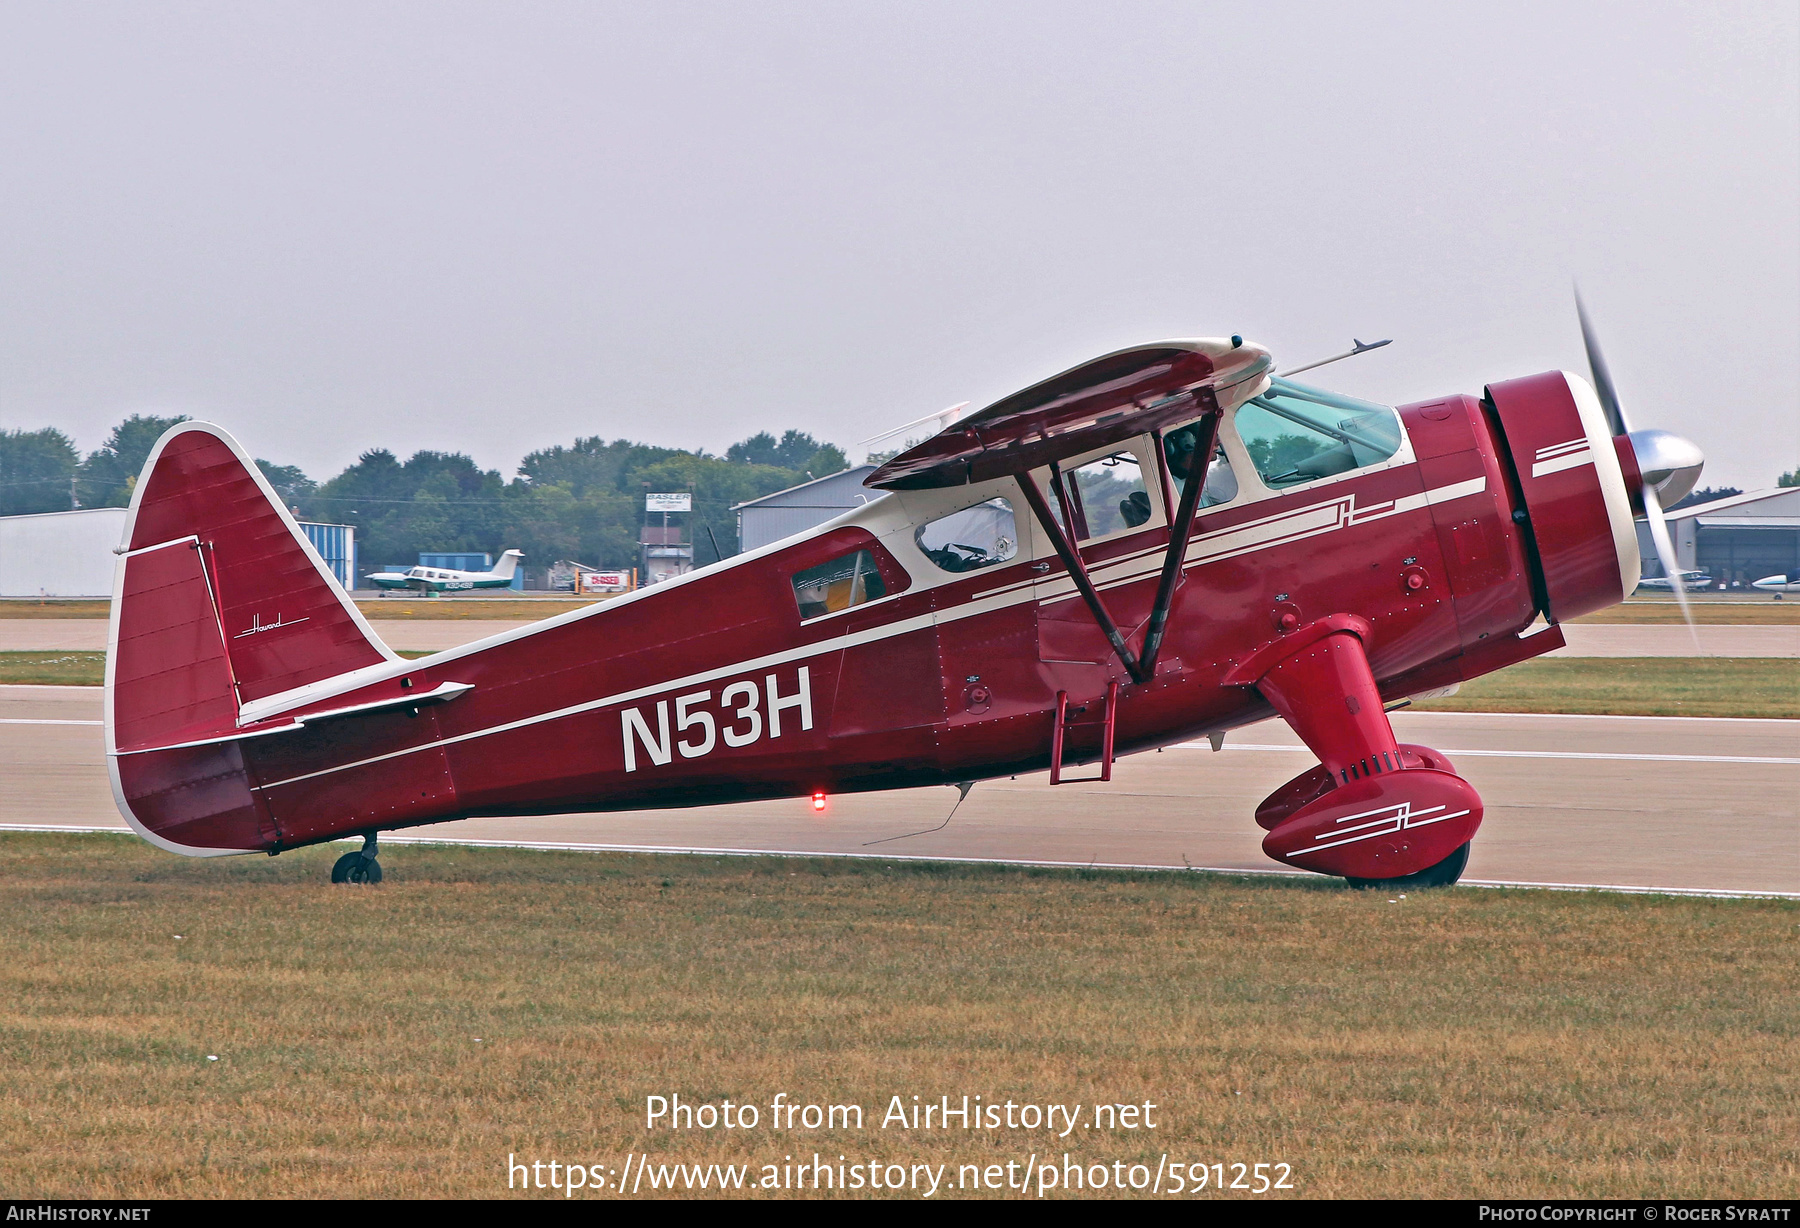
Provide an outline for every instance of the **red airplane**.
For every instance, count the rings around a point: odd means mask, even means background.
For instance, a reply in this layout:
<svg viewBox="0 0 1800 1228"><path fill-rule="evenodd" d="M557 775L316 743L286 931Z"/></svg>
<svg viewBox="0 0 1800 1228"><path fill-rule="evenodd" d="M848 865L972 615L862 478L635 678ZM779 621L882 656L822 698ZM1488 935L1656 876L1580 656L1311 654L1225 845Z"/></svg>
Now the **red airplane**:
<svg viewBox="0 0 1800 1228"><path fill-rule="evenodd" d="M334 868L333 881L378 881L377 832L463 818L659 808L957 783L1088 762L1109 779L1114 755L1222 733L1279 714L1320 760L1256 809L1271 858L1359 884L1448 885L1463 872L1483 801L1440 752L1395 741L1386 708L1562 646L1559 622L1621 601L1640 577L1634 516L1647 515L1673 573L1660 507L1692 487L1703 459L1692 445L1660 431L1630 433L1584 317L1593 382L1559 370L1394 409L1272 377L1270 353L1239 338L1166 341L1107 354L999 401L886 462L866 483L886 494L824 526L668 582L420 660L402 660L379 641L236 441L214 426L186 421L160 438L134 491L111 611L104 722L115 799L133 829L160 848L195 856L282 851L357 834L366 842Z"/></svg>

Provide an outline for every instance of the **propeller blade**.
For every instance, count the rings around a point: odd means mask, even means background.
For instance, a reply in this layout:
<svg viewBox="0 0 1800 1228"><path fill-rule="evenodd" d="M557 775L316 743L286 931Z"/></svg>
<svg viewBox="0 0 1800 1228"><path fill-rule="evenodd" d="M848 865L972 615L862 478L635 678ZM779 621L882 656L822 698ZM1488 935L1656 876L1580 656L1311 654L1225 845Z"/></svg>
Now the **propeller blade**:
<svg viewBox="0 0 1800 1228"><path fill-rule="evenodd" d="M1629 427L1618 398L1596 336L1577 288L1575 296L1578 314L1593 383L1607 420L1609 429L1614 436L1629 434Z"/></svg>
<svg viewBox="0 0 1800 1228"><path fill-rule="evenodd" d="M1665 574L1671 579L1672 587L1683 618L1693 639L1696 655L1704 655L1688 601L1684 582L1662 508L1654 488L1646 484L1642 492L1643 502L1652 538Z"/></svg>

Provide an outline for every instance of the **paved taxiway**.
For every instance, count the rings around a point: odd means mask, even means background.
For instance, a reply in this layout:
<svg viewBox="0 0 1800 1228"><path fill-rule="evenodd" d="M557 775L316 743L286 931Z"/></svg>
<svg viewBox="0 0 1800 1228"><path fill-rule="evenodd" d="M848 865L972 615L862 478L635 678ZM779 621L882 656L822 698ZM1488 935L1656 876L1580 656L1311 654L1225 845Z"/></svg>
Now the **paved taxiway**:
<svg viewBox="0 0 1800 1228"><path fill-rule="evenodd" d="M1563 629L1569 645L1549 655L1596 657L1680 657L1702 655L1733 657L1800 658L1800 625L1723 625L1698 627L1700 653L1688 628L1678 625L1567 624ZM0 619L0 651L92 651L106 648L107 622L102 619ZM529 623L503 620L373 620L372 627L386 644L398 651L442 651Z"/></svg>
<svg viewBox="0 0 1800 1228"><path fill-rule="evenodd" d="M1401 739L1442 748L1483 795L1488 809L1468 870L1469 879L1800 894L1800 721L1556 716L1399 712L1392 718ZM416 830L417 838L563 845L780 852L1271 870L1251 815L1260 798L1313 761L1284 725L1270 722L1233 733L1221 754L1200 743L1121 759L1112 782L1048 786L1045 774L980 784L942 830L907 836L942 824L956 795L950 787L833 797L822 817L804 799L632 814L473 820ZM98 688L0 686L0 827L125 827L112 802L102 751ZM396 848L389 861L398 871L406 854Z"/></svg>

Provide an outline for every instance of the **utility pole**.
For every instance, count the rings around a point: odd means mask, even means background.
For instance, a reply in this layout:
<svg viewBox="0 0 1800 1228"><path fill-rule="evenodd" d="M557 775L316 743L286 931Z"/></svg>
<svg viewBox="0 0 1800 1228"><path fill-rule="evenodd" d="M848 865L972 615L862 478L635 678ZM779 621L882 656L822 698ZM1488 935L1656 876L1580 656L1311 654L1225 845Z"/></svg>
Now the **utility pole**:
<svg viewBox="0 0 1800 1228"><path fill-rule="evenodd" d="M77 493L77 475L72 472L70 482L70 488L71 510L79 510L80 506Z"/></svg>

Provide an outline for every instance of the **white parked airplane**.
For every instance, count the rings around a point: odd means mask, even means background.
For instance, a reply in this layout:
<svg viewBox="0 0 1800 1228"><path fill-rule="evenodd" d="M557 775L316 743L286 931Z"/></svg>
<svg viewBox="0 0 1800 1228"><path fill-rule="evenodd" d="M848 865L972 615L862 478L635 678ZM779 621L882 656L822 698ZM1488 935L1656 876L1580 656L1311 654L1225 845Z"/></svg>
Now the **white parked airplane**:
<svg viewBox="0 0 1800 1228"><path fill-rule="evenodd" d="M372 573L367 579L383 590L410 590L429 593L510 587L519 561L523 556L521 550L506 550L493 569L487 572L472 572L421 566L402 572Z"/></svg>
<svg viewBox="0 0 1800 1228"><path fill-rule="evenodd" d="M1712 583L1710 575L1704 571L1690 570L1679 572L1685 591L1702 591L1710 587ZM1671 581L1666 575L1641 579L1638 586L1639 591L1673 591L1673 586Z"/></svg>
<svg viewBox="0 0 1800 1228"><path fill-rule="evenodd" d="M1800 593L1800 574L1789 573L1769 576L1752 582L1751 587L1760 590L1774 593L1778 597L1784 593Z"/></svg>

